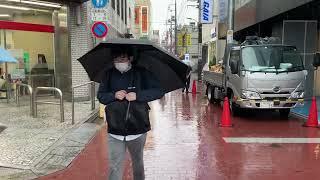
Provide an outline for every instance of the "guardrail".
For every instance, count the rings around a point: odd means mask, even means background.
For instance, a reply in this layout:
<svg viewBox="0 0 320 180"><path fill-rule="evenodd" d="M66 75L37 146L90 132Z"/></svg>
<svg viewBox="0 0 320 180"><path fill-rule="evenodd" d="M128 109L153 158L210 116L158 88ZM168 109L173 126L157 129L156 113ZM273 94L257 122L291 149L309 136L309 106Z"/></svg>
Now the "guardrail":
<svg viewBox="0 0 320 180"><path fill-rule="evenodd" d="M36 119L37 115L37 104L45 104L60 105L60 112L61 122L64 122L64 110L63 95L62 91L60 89L53 87L38 87L35 89L34 96L34 111L33 115ZM60 97L60 103L40 101L37 101L37 95L39 91L54 91L58 93Z"/></svg>
<svg viewBox="0 0 320 180"><path fill-rule="evenodd" d="M30 113L32 117L33 115L33 91L32 87L30 85L21 83L16 83L16 103L19 107L20 105L20 87L26 87L28 89L30 96Z"/></svg>
<svg viewBox="0 0 320 180"><path fill-rule="evenodd" d="M89 82L78 85L72 87L72 124L74 124L74 120L75 114L74 105L75 101L74 92L75 89L81 87L88 85L92 86L91 87L91 110L94 110L95 108L95 82L91 81Z"/></svg>

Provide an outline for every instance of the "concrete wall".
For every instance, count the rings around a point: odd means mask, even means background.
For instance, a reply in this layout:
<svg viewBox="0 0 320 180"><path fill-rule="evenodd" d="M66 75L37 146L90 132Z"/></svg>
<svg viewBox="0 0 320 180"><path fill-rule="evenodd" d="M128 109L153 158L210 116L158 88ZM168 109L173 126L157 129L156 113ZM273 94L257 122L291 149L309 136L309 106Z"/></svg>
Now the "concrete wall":
<svg viewBox="0 0 320 180"><path fill-rule="evenodd" d="M77 60L79 58L92 49L94 45L106 39L119 38L125 33L129 23L125 24L117 13L117 11L112 8L111 3L106 7L108 14L108 25L109 29L107 37L103 39L98 39L94 37L91 33L91 26L92 24L90 11L92 7L90 1L82 4L81 7L81 15L82 23L79 25L76 24L76 7L72 6L70 8L68 15L70 17L68 23L70 35L71 54L72 70L72 84L73 86L84 83L89 81L89 79L86 72L82 66ZM76 90L75 97L79 99L89 97L90 91L88 87L84 87ZM132 12L132 23L134 23L134 5L132 1L128 3L128 8L130 5ZM120 16L122 11L120 10ZM120 3L123 1L119 1ZM117 8L117 4L115 7ZM134 28L134 26L131 27Z"/></svg>
<svg viewBox="0 0 320 180"><path fill-rule="evenodd" d="M91 2L88 2L81 5L81 24L77 26L76 19L76 7L71 6L68 13L69 21L68 19L69 35L71 50L72 82L72 86L84 83L90 81L85 70L82 66L77 60L79 58L91 49L93 48L93 39L91 38L90 29L88 18L88 8L90 8ZM89 97L90 92L88 87L84 87L82 88L78 88L75 93L75 98L84 98Z"/></svg>

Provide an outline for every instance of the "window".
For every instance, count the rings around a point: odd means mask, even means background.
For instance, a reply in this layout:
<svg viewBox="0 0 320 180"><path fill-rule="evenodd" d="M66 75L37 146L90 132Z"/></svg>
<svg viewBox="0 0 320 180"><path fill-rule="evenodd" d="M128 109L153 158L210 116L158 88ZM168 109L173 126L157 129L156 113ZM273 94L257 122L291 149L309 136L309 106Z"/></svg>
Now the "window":
<svg viewBox="0 0 320 180"><path fill-rule="evenodd" d="M124 19L125 17L125 24L127 24L127 2L128 1L124 0L125 2L125 9L124 10L125 14Z"/></svg>
<svg viewBox="0 0 320 180"><path fill-rule="evenodd" d="M231 61L239 61L240 59L240 51L238 50L233 50L230 52L230 56L229 65L231 65Z"/></svg>
<svg viewBox="0 0 320 180"><path fill-rule="evenodd" d="M243 48L242 53L243 64L245 69L249 71L268 72L273 72L300 71L304 69L302 59L297 51L294 47L286 46L255 46Z"/></svg>
<svg viewBox="0 0 320 180"><path fill-rule="evenodd" d="M114 10L115 8L115 0L111 0L111 5Z"/></svg>
<svg viewBox="0 0 320 180"><path fill-rule="evenodd" d="M124 20L124 10L125 12L124 5L124 1L126 0L122 0L121 7L121 19Z"/></svg>
<svg viewBox="0 0 320 180"><path fill-rule="evenodd" d="M117 0L117 13L120 17L120 0Z"/></svg>

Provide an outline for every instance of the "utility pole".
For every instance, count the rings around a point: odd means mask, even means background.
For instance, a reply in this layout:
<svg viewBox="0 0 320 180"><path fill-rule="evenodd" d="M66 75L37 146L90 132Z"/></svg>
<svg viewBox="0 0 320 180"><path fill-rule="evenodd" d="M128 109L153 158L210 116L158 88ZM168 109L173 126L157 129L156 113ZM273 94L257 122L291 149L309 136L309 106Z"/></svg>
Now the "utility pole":
<svg viewBox="0 0 320 180"><path fill-rule="evenodd" d="M170 52L173 53L173 35L172 30L173 32L173 26L172 28L173 24L172 21L172 17L171 15L170 24Z"/></svg>
<svg viewBox="0 0 320 180"><path fill-rule="evenodd" d="M201 1L199 0L198 1L199 16L198 19L198 69L197 67L198 71L198 80L200 80L201 76L201 63L200 63L202 60L202 31L201 14L201 9L202 9L201 5Z"/></svg>
<svg viewBox="0 0 320 180"><path fill-rule="evenodd" d="M7 84L6 89L7 87L6 91L7 90L6 94L7 98L7 103L9 103L9 101L11 93L10 81L9 77L8 68L8 64L9 63L5 62L5 79ZM7 38L6 31L5 29L3 30L4 34L4 49L7 50Z"/></svg>
<svg viewBox="0 0 320 180"><path fill-rule="evenodd" d="M175 1L175 56L177 53L177 5L176 0Z"/></svg>
<svg viewBox="0 0 320 180"><path fill-rule="evenodd" d="M228 44L232 43L233 39L234 22L234 0L229 0L228 3L228 27L227 38L227 42Z"/></svg>

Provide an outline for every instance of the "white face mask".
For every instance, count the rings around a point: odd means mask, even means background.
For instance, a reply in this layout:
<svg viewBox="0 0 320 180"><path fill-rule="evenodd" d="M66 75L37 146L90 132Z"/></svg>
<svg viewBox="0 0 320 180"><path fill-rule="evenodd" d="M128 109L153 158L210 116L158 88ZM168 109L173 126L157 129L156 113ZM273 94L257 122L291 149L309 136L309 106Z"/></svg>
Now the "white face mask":
<svg viewBox="0 0 320 180"><path fill-rule="evenodd" d="M120 71L121 73L126 72L131 69L131 63L127 62L123 63L114 63L116 69Z"/></svg>

